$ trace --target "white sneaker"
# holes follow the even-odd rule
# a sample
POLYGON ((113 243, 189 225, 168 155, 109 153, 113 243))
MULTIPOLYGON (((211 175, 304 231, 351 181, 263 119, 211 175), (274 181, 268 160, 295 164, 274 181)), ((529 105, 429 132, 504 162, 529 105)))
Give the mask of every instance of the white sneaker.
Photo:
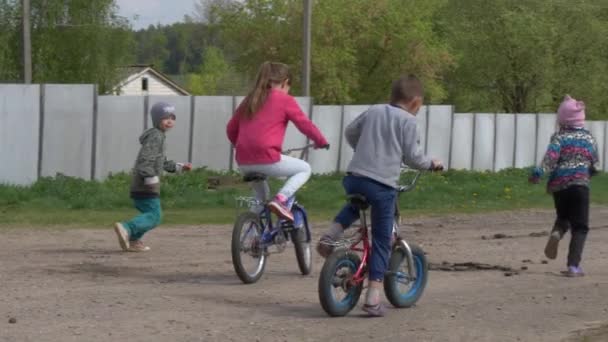
POLYGON ((114 225, 114 230, 117 235, 119 243, 123 251, 128 251, 130 247, 129 240, 129 235, 127 231, 124 227, 121 222, 116 222, 114 225))
POLYGON ((137 241, 132 241, 130 242, 130 246, 128 250, 130 252, 146 252, 151 250, 151 248, 147 246, 145 246, 141 240, 135 240, 137 241))

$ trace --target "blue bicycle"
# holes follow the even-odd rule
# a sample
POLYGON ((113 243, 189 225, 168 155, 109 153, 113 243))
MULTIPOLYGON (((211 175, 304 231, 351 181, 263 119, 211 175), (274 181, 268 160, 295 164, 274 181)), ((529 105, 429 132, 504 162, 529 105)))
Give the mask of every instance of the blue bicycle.
MULTIPOLYGON (((303 276, 311 273, 312 265, 311 234, 306 210, 296 200, 294 195, 288 202, 288 206, 293 214, 294 222, 280 219, 273 223, 272 214, 266 203, 252 197, 237 197, 237 217, 233 229, 231 248, 233 265, 236 273, 243 283, 249 284, 257 282, 262 275, 265 268, 267 257, 272 253, 280 253, 284 251, 289 240, 293 243, 299 269, 303 276), (239 213, 239 209, 246 209, 246 212, 239 213)), ((253 182, 263 182, 267 179, 266 175, 259 173, 244 174, 243 180, 248 183, 253 182)), ((312 145, 308 145, 304 147, 292 149, 282 152, 286 154, 301 151, 300 158, 304 159, 312 145)))

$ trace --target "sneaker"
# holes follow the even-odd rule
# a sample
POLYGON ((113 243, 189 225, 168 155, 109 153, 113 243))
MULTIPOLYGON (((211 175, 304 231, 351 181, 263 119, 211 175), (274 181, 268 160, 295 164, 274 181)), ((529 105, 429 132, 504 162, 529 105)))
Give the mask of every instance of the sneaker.
POLYGON ((333 253, 334 249, 333 242, 334 244, 334 242, 329 235, 323 235, 320 239, 316 247, 318 254, 324 258, 328 257, 333 253))
POLYGON ((383 317, 386 313, 386 307, 381 303, 378 304, 374 305, 363 304, 365 305, 361 308, 371 317, 383 317))
POLYGON ((283 219, 288 220, 291 222, 294 220, 293 215, 289 209, 287 207, 285 202, 282 202, 276 198, 275 197, 268 205, 270 210, 278 216, 283 219))
POLYGON ((566 271, 562 271, 562 274, 567 277, 581 277, 585 275, 581 267, 572 266, 568 266, 568 268, 566 271))
POLYGON ((130 246, 128 250, 130 252, 146 252, 151 250, 151 248, 147 246, 145 246, 141 240, 136 240, 134 241, 130 241, 130 246))
POLYGON ((129 235, 127 231, 122 224, 122 223, 118 222, 114 224, 114 230, 117 235, 119 243, 123 251, 128 251, 130 247, 129 240, 129 235))
POLYGON ((559 231, 555 230, 550 234, 550 235, 544 251, 546 257, 550 259, 556 259, 558 251, 559 242, 561 239, 561 235, 559 231))

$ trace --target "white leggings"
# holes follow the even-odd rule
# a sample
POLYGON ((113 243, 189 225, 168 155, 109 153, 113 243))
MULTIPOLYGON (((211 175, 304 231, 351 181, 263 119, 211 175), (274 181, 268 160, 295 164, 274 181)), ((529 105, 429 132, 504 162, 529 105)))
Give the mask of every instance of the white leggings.
MULTIPOLYGON (((306 161, 288 156, 282 155, 280 161, 272 164, 240 165, 239 168, 242 174, 255 172, 264 174, 271 177, 289 177, 278 193, 288 198, 292 197, 307 181, 311 175, 311 167, 306 161)), ((263 201, 269 200, 269 195, 270 189, 267 181, 261 182, 252 182, 252 187, 255 193, 256 199, 263 201)))

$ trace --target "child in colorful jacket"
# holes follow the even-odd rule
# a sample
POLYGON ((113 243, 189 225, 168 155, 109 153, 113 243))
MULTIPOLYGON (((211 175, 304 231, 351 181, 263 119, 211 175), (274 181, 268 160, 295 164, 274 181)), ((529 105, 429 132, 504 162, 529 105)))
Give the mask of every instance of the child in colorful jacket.
POLYGON ((563 272, 566 276, 575 277, 585 275, 580 265, 582 254, 588 231, 590 177, 594 174, 599 167, 598 149, 596 140, 589 131, 584 128, 585 116, 585 103, 576 100, 567 95, 559 107, 558 114, 559 131, 552 136, 546 153, 540 166, 533 169, 529 181, 537 184, 545 173, 549 174, 547 186, 547 191, 553 194, 557 217, 545 249, 545 255, 550 259, 555 259, 557 255, 559 242, 569 229, 571 233, 567 264, 567 270, 563 272))

